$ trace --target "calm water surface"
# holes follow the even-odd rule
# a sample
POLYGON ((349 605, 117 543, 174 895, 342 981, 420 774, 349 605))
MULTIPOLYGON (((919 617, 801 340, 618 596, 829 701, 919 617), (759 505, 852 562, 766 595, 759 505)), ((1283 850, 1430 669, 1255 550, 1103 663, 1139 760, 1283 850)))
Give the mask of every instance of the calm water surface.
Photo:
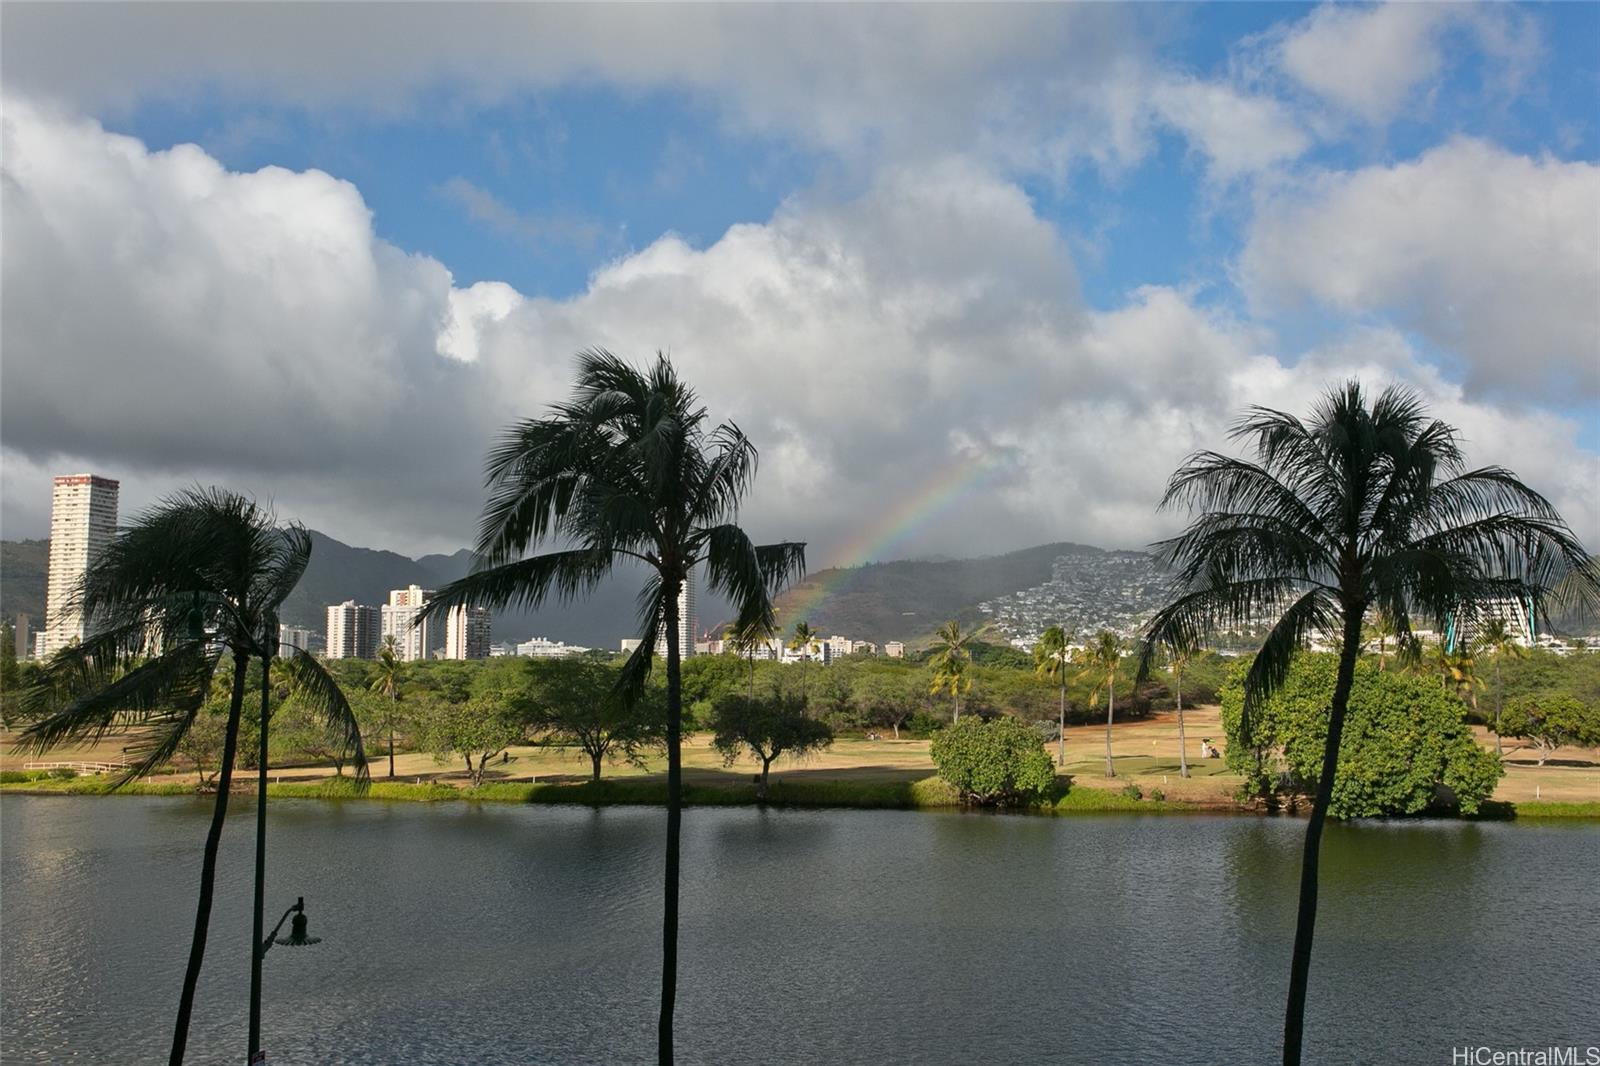
MULTIPOLYGON (((697 809, 686 812, 678 1044, 682 1063, 1252 1063, 1272 1060, 1280 1022, 1302 822, 1231 817, 991 817, 903 812, 745 810, 697 809)), ((266 1039, 273 1063, 619 1063, 652 1061, 658 975, 662 816, 659 810, 275 801, 269 829, 269 921, 303 893, 320 946, 273 950, 265 963, 266 1039)), ((1451 1046, 1598 1043, 1600 826, 1409 823, 1329 828, 1307 1038, 1312 1063, 1449 1063, 1451 1046)), ((6 1063, 163 1062, 188 944, 209 801, 181 799, 9 797, 0 804, 0 1056, 6 1063)), ((225 840, 208 954, 191 1037, 191 1062, 241 1062, 245 1038, 251 848, 249 807, 235 807, 225 840)))

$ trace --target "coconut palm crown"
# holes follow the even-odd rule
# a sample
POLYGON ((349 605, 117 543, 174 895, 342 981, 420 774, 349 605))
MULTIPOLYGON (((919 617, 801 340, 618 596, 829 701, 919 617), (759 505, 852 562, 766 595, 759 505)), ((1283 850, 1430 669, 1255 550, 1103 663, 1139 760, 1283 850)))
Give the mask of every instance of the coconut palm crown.
POLYGON ((1341 732, 1366 618, 1381 610, 1401 643, 1412 643, 1414 622, 1480 618, 1489 602, 1517 597, 1547 618, 1553 588, 1569 577, 1587 601, 1600 592, 1580 543, 1549 501, 1502 467, 1468 468, 1454 428, 1429 416, 1418 396, 1403 387, 1390 387, 1372 399, 1357 381, 1328 390, 1307 419, 1255 406, 1233 427, 1232 437, 1253 447, 1254 460, 1204 450, 1190 457, 1170 478, 1161 506, 1185 505, 1199 514, 1181 534, 1154 547, 1176 574, 1176 594, 1145 628, 1140 671, 1146 674, 1158 646, 1198 644, 1216 630, 1273 621, 1245 677, 1244 728, 1248 735, 1252 711, 1285 679, 1292 656, 1316 634, 1334 638, 1341 652, 1329 709, 1327 741, 1305 844, 1299 910, 1284 1031, 1283 1062, 1298 1063, 1316 901, 1318 848, 1335 776, 1341 732))
POLYGON ((662 997, 658 1028, 659 1061, 671 1063, 676 974, 678 865, 681 816, 681 694, 678 595, 693 567, 703 566, 708 587, 730 599, 736 613, 735 631, 750 640, 775 628, 772 595, 804 572, 804 545, 795 541, 756 546, 736 522, 737 508, 757 472, 757 450, 733 422, 707 427, 704 408, 664 355, 638 369, 605 350, 580 352, 574 396, 546 416, 512 425, 488 456, 485 480, 489 495, 481 520, 474 572, 442 588, 423 611, 424 617, 456 606, 536 605, 554 596, 567 601, 592 590, 623 559, 646 567, 646 583, 640 594, 640 644, 619 673, 619 691, 630 699, 644 691, 658 637, 666 634, 668 789, 662 997), (545 545, 561 547, 524 558, 529 550, 545 545))
MULTIPOLYGON (((310 534, 300 525, 279 526, 273 514, 246 497, 224 490, 195 488, 165 498, 119 532, 74 590, 72 606, 82 612, 87 638, 55 653, 22 699, 36 719, 20 738, 19 747, 35 751, 101 737, 114 729, 134 731, 133 763, 114 784, 119 786, 168 762, 200 714, 224 652, 232 652, 234 676, 213 814, 203 853, 199 901, 169 1062, 183 1062, 194 995, 205 952, 217 856, 235 761, 249 659, 268 661, 278 654, 278 611, 305 571, 311 552, 310 534)), ((300 649, 286 661, 301 701, 320 717, 354 762, 362 786, 368 777, 359 729, 344 694, 316 659, 300 649)))

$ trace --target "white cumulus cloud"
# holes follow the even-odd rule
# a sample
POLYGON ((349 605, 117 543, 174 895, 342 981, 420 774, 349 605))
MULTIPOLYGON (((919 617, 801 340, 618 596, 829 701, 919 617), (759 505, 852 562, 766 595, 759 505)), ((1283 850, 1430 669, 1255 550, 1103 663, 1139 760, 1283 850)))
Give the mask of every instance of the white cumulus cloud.
POLYGON ((1251 224, 1240 264, 1241 279, 1258 306, 1271 307, 1310 301, 1343 314, 1388 316, 1464 362, 1466 383, 1473 393, 1591 405, 1600 391, 1600 166, 1521 156, 1478 140, 1459 138, 1408 162, 1323 174, 1267 199, 1251 224))

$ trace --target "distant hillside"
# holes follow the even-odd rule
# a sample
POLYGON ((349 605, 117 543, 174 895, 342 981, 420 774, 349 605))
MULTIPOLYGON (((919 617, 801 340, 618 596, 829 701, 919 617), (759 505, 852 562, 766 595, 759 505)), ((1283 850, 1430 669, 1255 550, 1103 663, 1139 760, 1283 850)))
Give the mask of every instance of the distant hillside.
POLYGON ((941 623, 952 618, 975 625, 986 618, 978 607, 980 603, 1050 581, 1054 561, 1062 555, 1103 554, 1099 549, 1061 541, 997 556, 959 560, 914 560, 872 564, 854 568, 818 570, 778 598, 779 622, 786 630, 803 615, 810 625, 826 634, 836 633, 879 643, 890 640, 914 641, 928 635, 941 623))
POLYGON ((35 627, 41 627, 44 615, 49 540, 33 540, 11 541, 0 541, 0 617, 11 621, 19 613, 29 614, 35 627))

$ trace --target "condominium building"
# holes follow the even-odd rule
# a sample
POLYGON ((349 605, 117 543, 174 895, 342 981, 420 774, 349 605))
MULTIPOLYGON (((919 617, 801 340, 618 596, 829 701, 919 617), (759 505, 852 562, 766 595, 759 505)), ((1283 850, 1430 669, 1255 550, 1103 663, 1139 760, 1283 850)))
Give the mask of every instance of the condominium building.
POLYGON ((380 614, 375 606, 357 604, 353 600, 327 607, 326 638, 325 656, 330 659, 355 658, 372 659, 376 657, 380 634, 380 614))
POLYGON ((390 590, 388 603, 381 606, 381 638, 395 637, 397 656, 404 661, 427 660, 445 644, 445 625, 436 617, 417 621, 424 604, 433 598, 435 592, 412 585, 405 589, 390 590))
POLYGON ((1472 610, 1451 614, 1446 620, 1444 643, 1446 650, 1453 652, 1460 648, 1469 648, 1478 641, 1485 627, 1492 621, 1502 622, 1515 643, 1523 647, 1531 647, 1538 643, 1539 636, 1531 603, 1512 597, 1481 601, 1472 610))
POLYGON ((279 655, 292 655, 296 650, 311 652, 317 650, 321 642, 319 634, 309 628, 283 624, 279 624, 279 655))
POLYGON ((491 618, 489 610, 483 607, 458 606, 450 607, 446 615, 445 628, 444 656, 447 660, 488 659, 491 641, 491 618))
POLYGON ((590 648, 574 645, 570 645, 560 641, 553 641, 543 637, 535 637, 514 646, 513 654, 520 657, 537 658, 557 658, 586 653, 590 648))
MULTIPOLYGON (((695 585, 692 571, 684 582, 678 598, 678 620, 676 637, 680 658, 688 658, 695 654, 696 635, 698 631, 697 623, 695 585)), ((663 632, 656 640, 655 655, 665 658, 667 653, 667 634, 663 632)))
POLYGON ((905 646, 903 642, 897 641, 887 641, 883 646, 884 656, 892 658, 903 658, 905 654, 905 646))
POLYGON ((28 613, 17 613, 13 631, 15 656, 20 660, 28 658, 32 651, 32 630, 31 617, 28 613))
POLYGON ((119 482, 91 474, 56 476, 53 483, 51 530, 48 563, 44 638, 38 650, 46 657, 86 637, 85 621, 75 601, 85 573, 114 539, 117 520, 119 482))

